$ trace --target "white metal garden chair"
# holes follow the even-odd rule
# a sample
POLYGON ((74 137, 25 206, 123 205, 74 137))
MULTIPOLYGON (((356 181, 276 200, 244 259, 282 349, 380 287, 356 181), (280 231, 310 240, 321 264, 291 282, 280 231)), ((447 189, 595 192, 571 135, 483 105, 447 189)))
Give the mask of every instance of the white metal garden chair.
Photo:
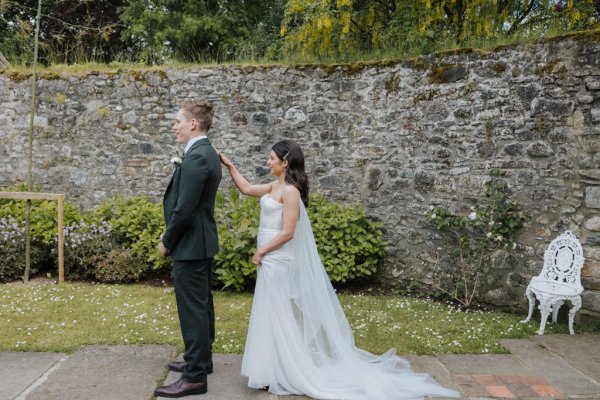
POLYGON ((550 311, 552 311, 552 322, 556 323, 559 308, 563 305, 565 300, 569 300, 572 306, 569 312, 569 332, 574 335, 573 324, 575 313, 581 308, 582 303, 580 294, 584 291, 580 281, 580 273, 584 260, 581 244, 571 231, 566 231, 554 239, 545 251, 543 268, 540 274, 532 278, 526 290, 526 295, 529 302, 529 312, 527 318, 521 322, 528 322, 532 315, 535 303, 534 295, 540 303, 541 318, 540 327, 537 333, 542 336, 550 311))

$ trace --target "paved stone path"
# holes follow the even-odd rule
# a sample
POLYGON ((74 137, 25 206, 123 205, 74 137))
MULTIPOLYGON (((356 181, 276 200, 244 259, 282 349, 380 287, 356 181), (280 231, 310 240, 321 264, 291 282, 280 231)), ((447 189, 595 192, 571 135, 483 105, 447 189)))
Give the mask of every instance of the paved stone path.
MULTIPOLYGON (((464 400, 511 399, 533 400, 550 399, 577 399, 600 400, 600 335, 549 335, 535 337, 525 340, 502 340, 501 343, 512 353, 497 355, 461 355, 407 356, 414 370, 428 373, 442 385, 461 391, 464 400)), ((13 352, 0 352, 0 400, 152 400, 155 387, 178 380, 179 374, 166 370, 166 364, 177 357, 172 346, 87 346, 72 354, 13 352)), ((267 392, 248 389, 244 378, 240 376, 241 355, 214 355, 214 372, 209 379, 209 391, 206 395, 188 396, 188 400, 238 400, 245 399, 268 400, 279 398, 267 392)), ((285 396, 281 400, 308 399, 301 396, 285 396)))

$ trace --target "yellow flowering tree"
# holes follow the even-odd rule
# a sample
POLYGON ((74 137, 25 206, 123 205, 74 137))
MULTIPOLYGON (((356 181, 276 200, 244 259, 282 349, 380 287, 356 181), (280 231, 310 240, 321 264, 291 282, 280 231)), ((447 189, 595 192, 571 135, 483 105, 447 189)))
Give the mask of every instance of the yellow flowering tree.
POLYGON ((454 39, 458 43, 475 38, 490 39, 514 34, 525 31, 532 31, 541 34, 554 27, 567 31, 575 29, 593 28, 599 22, 593 18, 595 8, 593 0, 427 0, 420 0, 426 8, 426 18, 421 21, 421 30, 436 24, 446 24, 449 29, 447 33, 454 35, 454 39))
POLYGON ((593 28, 598 25, 599 16, 594 0, 287 0, 280 32, 283 39, 282 50, 284 56, 305 59, 320 59, 333 57, 344 59, 344 55, 371 50, 391 50, 403 53, 412 51, 423 52, 432 51, 444 44, 460 45, 469 41, 482 41, 515 35, 529 35, 540 36, 553 30, 568 31, 593 28))
POLYGON ((323 0, 291 0, 287 3, 280 33, 285 38, 284 45, 284 54, 298 54, 303 58, 308 57, 325 57, 332 56, 342 53, 352 45, 351 25, 352 0, 339 0, 335 1, 323 0))

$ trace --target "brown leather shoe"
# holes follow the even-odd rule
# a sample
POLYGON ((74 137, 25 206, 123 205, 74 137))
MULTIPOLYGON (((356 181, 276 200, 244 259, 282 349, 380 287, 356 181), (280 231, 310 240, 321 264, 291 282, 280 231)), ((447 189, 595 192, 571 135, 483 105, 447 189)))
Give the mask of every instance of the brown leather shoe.
MULTIPOLYGON (((168 369, 172 371, 182 373, 187 363, 184 361, 176 361, 168 364, 168 369)), ((207 370, 207 374, 211 374, 213 371, 213 365, 212 360, 208 362, 207 370)))
POLYGON ((177 398, 190 395, 204 394, 207 393, 207 382, 188 382, 180 378, 179 380, 169 385, 158 387, 153 394, 157 397, 177 398))
POLYGON ((175 361, 168 364, 168 369, 172 371, 181 373, 187 364, 185 361, 175 361))

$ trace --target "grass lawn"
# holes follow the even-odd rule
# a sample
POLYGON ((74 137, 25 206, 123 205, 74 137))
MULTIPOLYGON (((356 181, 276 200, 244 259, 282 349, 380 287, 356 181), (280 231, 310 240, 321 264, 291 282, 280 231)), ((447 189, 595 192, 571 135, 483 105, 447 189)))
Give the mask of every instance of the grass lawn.
MULTIPOLYGON (((0 284, 0 351, 38 351, 73 352, 83 345, 96 344, 171 344, 182 350, 183 346, 180 335, 173 288, 138 285, 114 285, 70 283, 64 285, 46 284, 29 285, 17 284, 0 284)), ((467 353, 501 353, 505 350, 495 342, 501 338, 521 338, 534 335, 539 323, 539 316, 526 325, 518 323, 524 316, 498 312, 475 311, 463 312, 441 303, 407 297, 394 296, 341 294, 340 299, 354 331, 357 346, 375 353, 381 353, 394 346, 400 354, 467 353)), ((217 322, 217 335, 213 350, 217 353, 242 353, 253 295, 214 291, 217 322)), ((599 323, 575 326, 577 333, 599 332, 599 323)), ((568 332, 566 324, 548 325, 547 334, 568 332)))

